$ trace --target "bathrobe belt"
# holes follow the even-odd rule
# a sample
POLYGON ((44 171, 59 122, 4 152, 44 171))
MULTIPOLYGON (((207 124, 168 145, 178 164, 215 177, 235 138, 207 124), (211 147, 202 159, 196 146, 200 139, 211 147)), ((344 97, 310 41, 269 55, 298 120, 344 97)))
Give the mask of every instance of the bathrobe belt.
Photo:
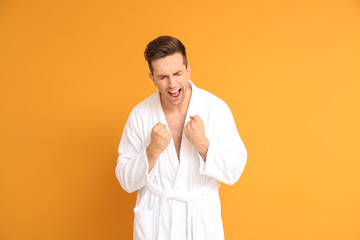
POLYGON ((213 180, 209 180, 209 181, 200 187, 189 192, 185 192, 171 189, 164 190, 159 186, 151 182, 146 185, 150 192, 160 196, 160 200, 158 222, 158 229, 157 233, 158 237, 160 232, 160 225, 163 208, 167 200, 171 199, 183 202, 185 202, 187 206, 187 239, 190 240, 191 238, 191 230, 192 208, 192 201, 196 199, 212 189, 218 188, 221 184, 216 184, 217 182, 213 180))

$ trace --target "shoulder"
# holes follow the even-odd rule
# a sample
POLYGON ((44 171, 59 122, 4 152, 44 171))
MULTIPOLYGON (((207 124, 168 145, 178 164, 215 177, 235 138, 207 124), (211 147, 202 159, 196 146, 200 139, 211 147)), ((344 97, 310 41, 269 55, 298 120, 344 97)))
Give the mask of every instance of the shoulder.
POLYGON ((199 95, 201 95, 203 106, 209 110, 209 111, 213 112, 226 110, 230 110, 226 102, 222 99, 218 97, 214 94, 207 91, 203 89, 198 88, 199 95))
POLYGON ((156 106, 155 102, 156 102, 157 93, 154 93, 134 106, 131 111, 129 115, 129 119, 137 121, 144 119, 152 112, 154 107, 156 106))

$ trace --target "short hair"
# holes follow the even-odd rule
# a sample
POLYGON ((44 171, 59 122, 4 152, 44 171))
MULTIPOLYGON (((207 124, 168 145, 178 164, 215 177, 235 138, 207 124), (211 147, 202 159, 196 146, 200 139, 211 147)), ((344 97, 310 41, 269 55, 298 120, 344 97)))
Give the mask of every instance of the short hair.
POLYGON ((151 62, 158 59, 180 52, 182 54, 183 58, 183 62, 186 67, 187 65, 187 60, 185 48, 181 41, 171 36, 160 36, 150 42, 149 42, 145 50, 144 55, 146 60, 147 60, 151 73, 153 73, 153 68, 151 62))

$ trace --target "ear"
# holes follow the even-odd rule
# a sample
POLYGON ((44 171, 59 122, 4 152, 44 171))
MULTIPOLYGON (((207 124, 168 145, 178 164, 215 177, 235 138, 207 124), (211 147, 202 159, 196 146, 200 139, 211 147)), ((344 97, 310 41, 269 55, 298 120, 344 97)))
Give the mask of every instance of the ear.
POLYGON ((188 76, 190 80, 191 70, 191 65, 189 64, 187 68, 188 76))
POLYGON ((149 75, 150 79, 154 82, 152 83, 156 83, 154 81, 154 77, 152 73, 149 73, 149 75))

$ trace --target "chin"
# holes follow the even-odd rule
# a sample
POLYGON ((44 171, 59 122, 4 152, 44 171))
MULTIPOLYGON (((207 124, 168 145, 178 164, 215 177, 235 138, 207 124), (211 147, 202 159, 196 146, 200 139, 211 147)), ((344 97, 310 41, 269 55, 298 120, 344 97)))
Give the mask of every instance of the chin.
POLYGON ((168 102, 172 104, 173 105, 179 105, 183 103, 184 102, 184 98, 183 98, 179 100, 174 102, 175 101, 172 101, 168 99, 168 102))

